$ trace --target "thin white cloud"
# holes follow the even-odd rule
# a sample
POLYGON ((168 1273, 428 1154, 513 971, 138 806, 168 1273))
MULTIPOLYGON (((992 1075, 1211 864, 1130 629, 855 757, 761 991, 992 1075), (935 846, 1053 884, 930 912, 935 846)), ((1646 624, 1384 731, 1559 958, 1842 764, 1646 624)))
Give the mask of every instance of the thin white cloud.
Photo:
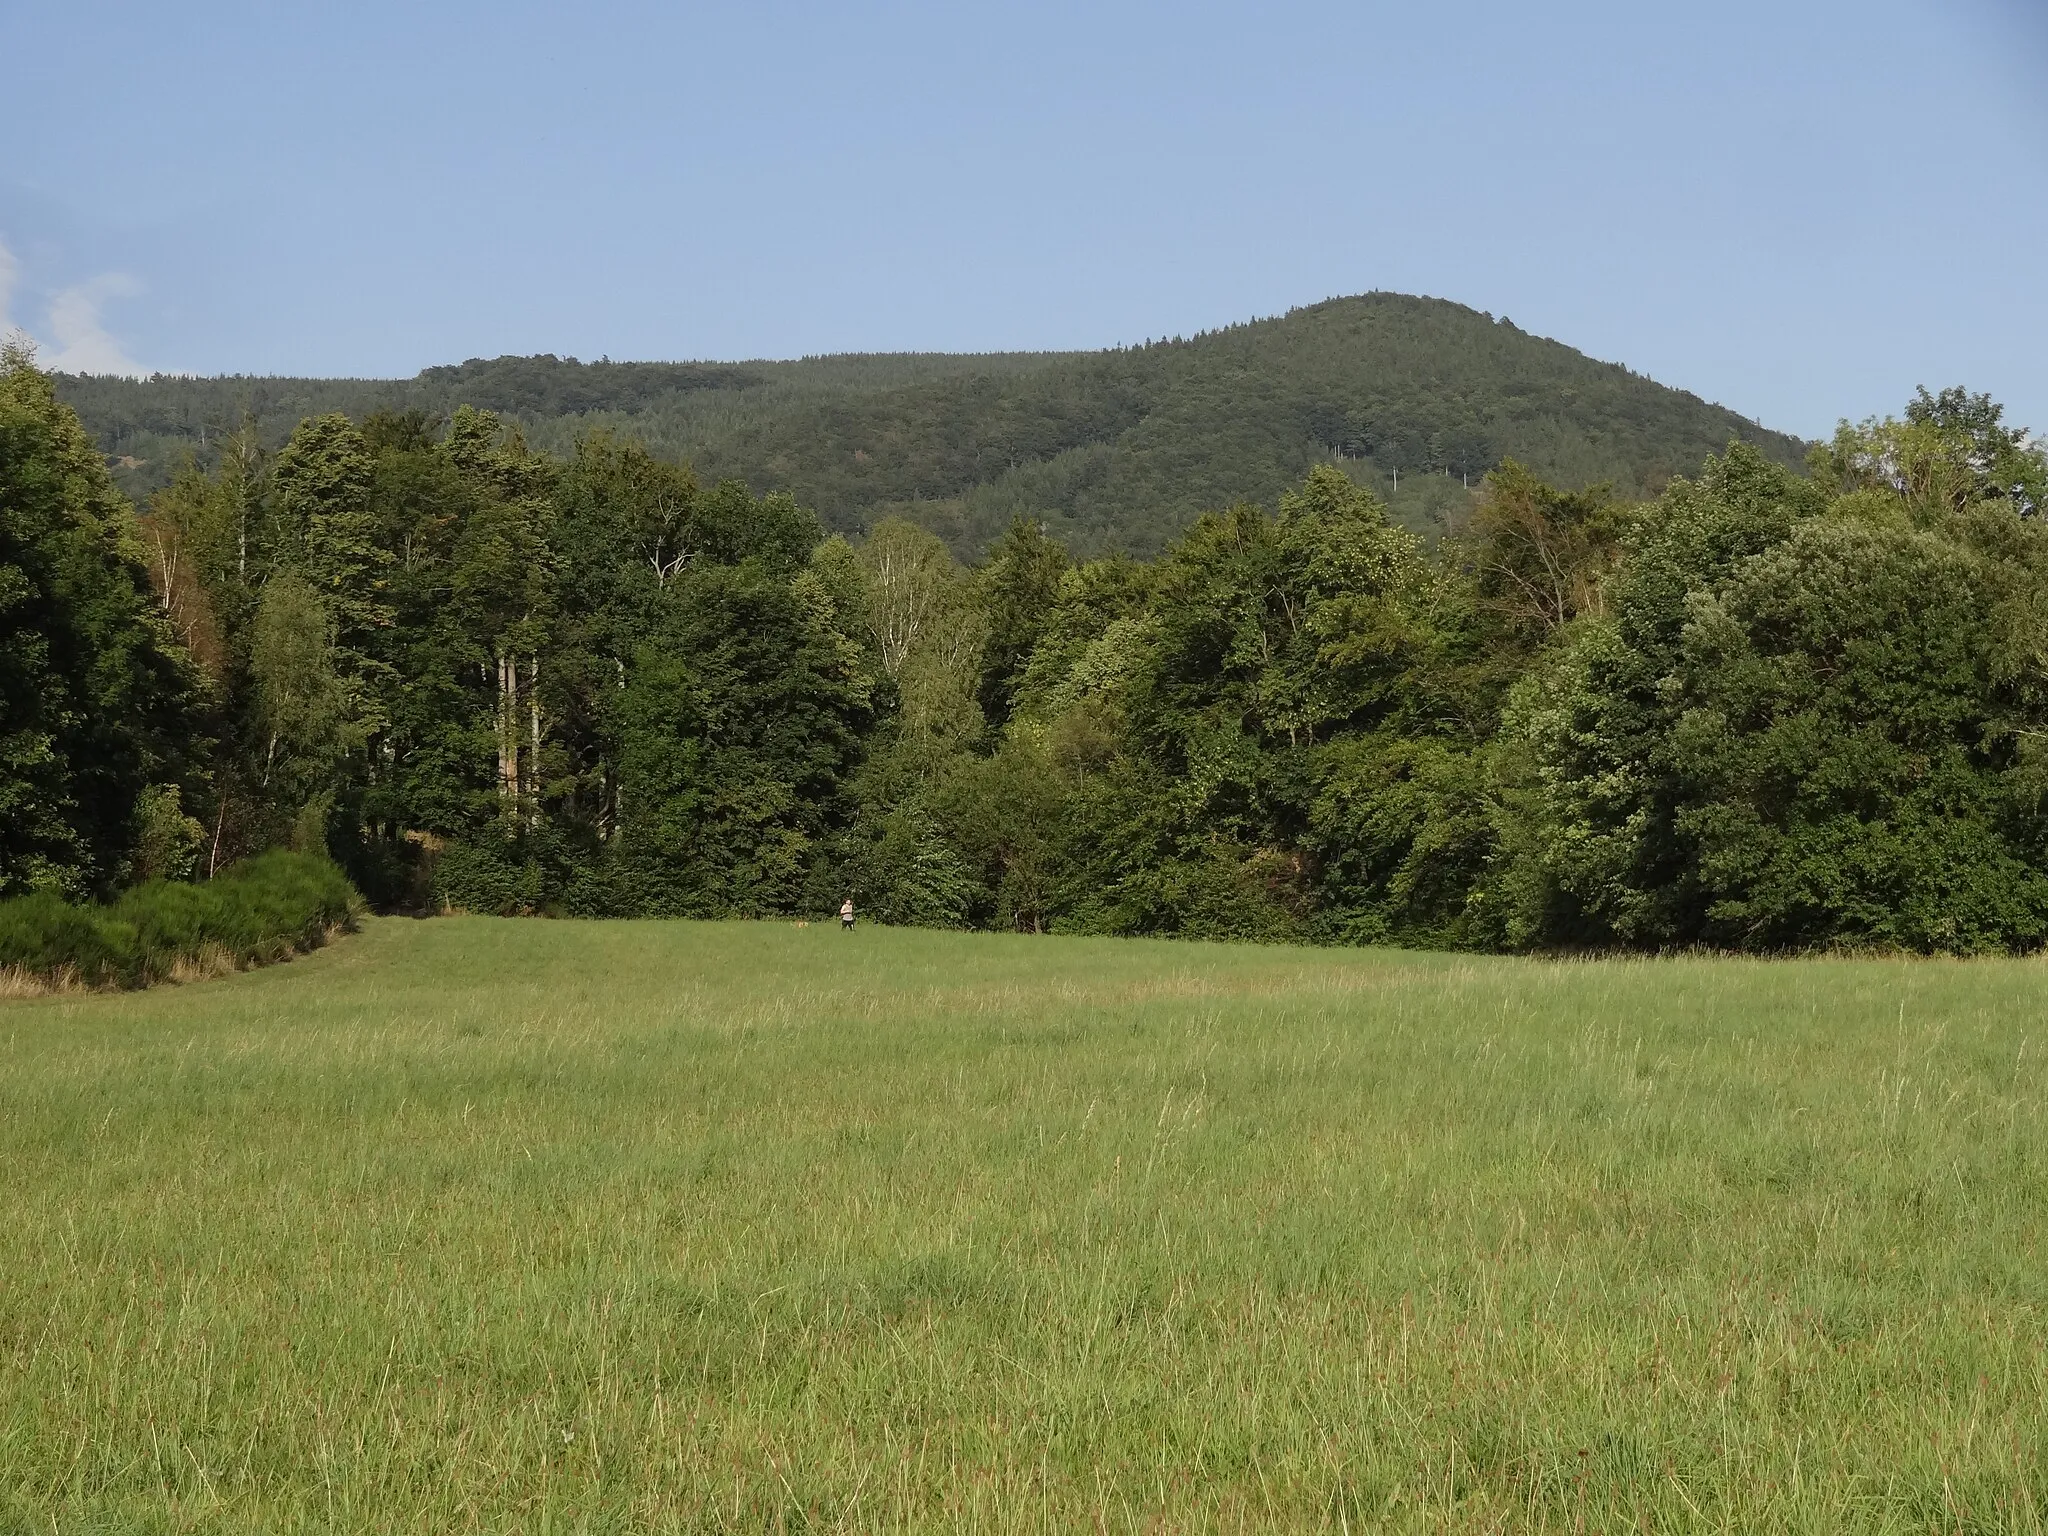
POLYGON ((52 371, 143 376, 148 372, 127 354, 122 344, 107 330, 103 311, 109 300, 132 296, 141 289, 127 274, 107 273, 59 290, 52 295, 47 309, 49 343, 42 342, 12 317, 15 298, 22 288, 23 266, 4 241, 0 240, 0 335, 16 335, 38 349, 40 366, 52 371))
POLYGON ((44 366, 57 372, 145 376, 147 371, 126 354, 120 343, 105 329, 101 309, 109 299, 132 296, 139 291, 139 285, 125 274, 106 274, 57 292, 49 305, 49 321, 57 349, 44 366))

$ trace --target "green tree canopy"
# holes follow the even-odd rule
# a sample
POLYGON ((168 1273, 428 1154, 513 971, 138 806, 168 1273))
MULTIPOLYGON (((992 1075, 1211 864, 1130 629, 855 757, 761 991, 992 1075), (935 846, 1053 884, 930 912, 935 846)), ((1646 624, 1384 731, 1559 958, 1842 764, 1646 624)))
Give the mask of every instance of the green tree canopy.
POLYGON ((196 723, 191 666, 151 594, 145 554, 132 509, 112 485, 81 425, 25 349, 10 346, 0 354, 0 897, 44 888, 72 896, 104 893, 126 877, 142 829, 139 802, 153 783, 174 782, 189 769, 196 723))

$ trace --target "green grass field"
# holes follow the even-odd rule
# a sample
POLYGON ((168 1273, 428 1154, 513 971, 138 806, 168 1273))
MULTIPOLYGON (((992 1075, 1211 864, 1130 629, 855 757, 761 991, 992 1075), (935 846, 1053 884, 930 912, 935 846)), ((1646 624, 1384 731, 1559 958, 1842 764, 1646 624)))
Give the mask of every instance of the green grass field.
POLYGON ((2047 964, 1879 961, 1581 963, 752 925, 393 919, 291 965, 184 987, 0 1005, 0 1531, 1268 1530, 2035 1530, 2048 1523, 2048 1142, 2047 964))

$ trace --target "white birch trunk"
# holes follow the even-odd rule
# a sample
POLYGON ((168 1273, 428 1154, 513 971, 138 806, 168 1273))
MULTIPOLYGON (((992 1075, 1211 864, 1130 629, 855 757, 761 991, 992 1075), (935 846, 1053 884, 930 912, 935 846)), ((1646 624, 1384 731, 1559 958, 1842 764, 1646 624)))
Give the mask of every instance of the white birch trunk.
POLYGON ((501 653, 497 659, 498 677, 497 740, 501 800, 508 815, 516 811, 519 795, 519 765, 516 662, 509 656, 501 653))

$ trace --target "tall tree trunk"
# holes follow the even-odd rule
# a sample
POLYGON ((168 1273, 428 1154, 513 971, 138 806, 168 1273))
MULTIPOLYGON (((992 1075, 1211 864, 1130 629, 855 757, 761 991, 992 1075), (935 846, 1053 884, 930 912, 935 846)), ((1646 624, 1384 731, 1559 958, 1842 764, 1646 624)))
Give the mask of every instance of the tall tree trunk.
POLYGON ((220 798, 215 832, 213 838, 208 863, 207 875, 210 880, 218 868, 222 836, 228 804, 228 796, 224 791, 220 798))
POLYGON ((526 773, 528 790, 529 824, 537 826, 539 814, 538 800, 540 787, 539 778, 541 735, 541 719, 538 695, 538 657, 536 652, 529 658, 528 679, 528 708, 530 728, 530 749, 526 773))
POLYGON ((508 654, 500 653, 497 661, 498 673, 497 730, 498 764, 501 799, 507 815, 516 813, 519 794, 519 738, 517 708, 517 679, 516 662, 508 654))

